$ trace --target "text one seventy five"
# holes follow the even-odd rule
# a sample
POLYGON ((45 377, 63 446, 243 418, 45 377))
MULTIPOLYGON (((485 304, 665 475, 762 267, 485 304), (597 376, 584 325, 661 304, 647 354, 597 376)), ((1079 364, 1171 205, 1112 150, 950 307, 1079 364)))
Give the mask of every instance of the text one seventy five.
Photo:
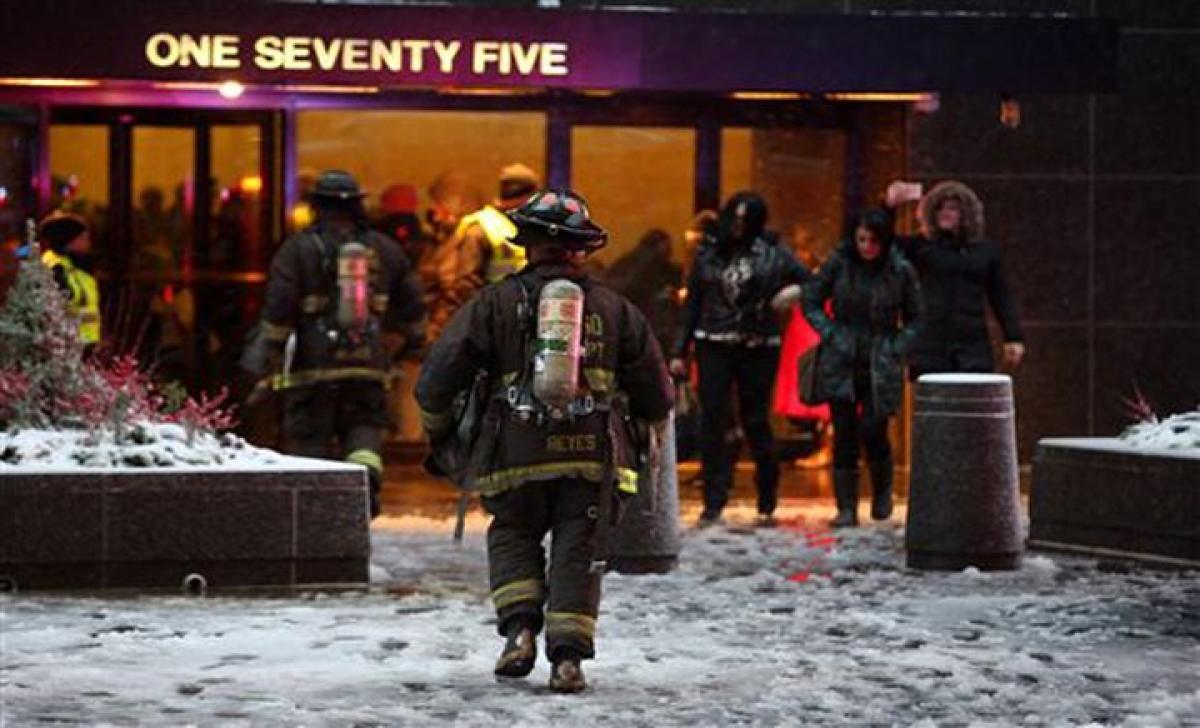
POLYGON ((333 38, 264 35, 254 39, 252 44, 244 44, 241 36, 214 34, 203 35, 156 33, 145 43, 145 56, 149 63, 160 68, 190 67, 233 70, 243 68, 243 48, 252 49, 251 65, 261 70, 438 73, 449 75, 460 70, 460 64, 468 66, 471 74, 564 76, 568 74, 568 44, 564 42, 527 42, 492 40, 475 40, 466 45, 460 40, 333 38))

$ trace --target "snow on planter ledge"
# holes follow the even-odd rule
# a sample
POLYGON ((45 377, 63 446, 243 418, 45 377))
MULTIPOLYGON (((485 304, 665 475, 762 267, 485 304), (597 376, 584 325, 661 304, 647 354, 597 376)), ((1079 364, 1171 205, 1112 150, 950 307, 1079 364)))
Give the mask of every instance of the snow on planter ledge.
POLYGON ((27 430, 0 434, 0 588, 33 589, 181 589, 186 582, 216 590, 238 587, 354 586, 367 584, 370 541, 366 469, 358 465, 287 456, 250 446, 239 438, 195 432, 190 444, 185 428, 169 424, 131 426, 120 444, 110 434, 69 431, 27 430))
POLYGON ((1121 436, 1120 440, 1132 447, 1143 449, 1163 449, 1185 453, 1190 452, 1196 457, 1200 457, 1200 410, 1171 416, 1161 421, 1140 422, 1128 428, 1121 436))
POLYGON ((130 427, 119 444, 111 431, 29 429, 0 433, 0 473, 17 471, 66 472, 101 469, 108 471, 119 469, 145 470, 149 468, 169 468, 176 469, 221 467, 225 469, 252 470, 290 469, 325 470, 345 469, 345 463, 294 457, 250 445, 243 439, 231 434, 216 435, 206 431, 196 431, 190 440, 184 426, 168 423, 142 423, 130 427))
POLYGON ((1180 430, 1181 423, 1193 426, 1195 414, 1173 417, 1155 425, 1135 426, 1122 438, 1057 438, 1040 440, 1034 460, 1030 508, 1030 548, 1077 551, 1100 555, 1122 556, 1172 564, 1200 566, 1200 449, 1179 445, 1178 437, 1194 430, 1180 430))

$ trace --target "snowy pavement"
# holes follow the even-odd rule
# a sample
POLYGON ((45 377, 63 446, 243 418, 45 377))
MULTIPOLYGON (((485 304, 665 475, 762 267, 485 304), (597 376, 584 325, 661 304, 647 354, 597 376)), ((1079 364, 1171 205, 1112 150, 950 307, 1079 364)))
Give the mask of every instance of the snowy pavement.
POLYGON ((791 502, 779 530, 721 529, 686 533, 680 568, 669 576, 608 577, 596 659, 586 667, 593 688, 579 697, 549 694, 545 661, 527 681, 498 683, 489 672, 500 643, 487 600, 482 517, 472 515, 464 546, 451 544, 449 521, 406 518, 377 521, 372 590, 300 597, 151 597, 107 599, 35 595, 0 596, 0 725, 388 726, 393 725, 538 726, 921 725, 1049 725, 1200 726, 1200 573, 1147 570, 1073 557, 1031 555, 1019 573, 918 573, 904 570, 902 533, 897 527, 866 527, 833 536, 818 525, 830 512, 825 504, 791 502))

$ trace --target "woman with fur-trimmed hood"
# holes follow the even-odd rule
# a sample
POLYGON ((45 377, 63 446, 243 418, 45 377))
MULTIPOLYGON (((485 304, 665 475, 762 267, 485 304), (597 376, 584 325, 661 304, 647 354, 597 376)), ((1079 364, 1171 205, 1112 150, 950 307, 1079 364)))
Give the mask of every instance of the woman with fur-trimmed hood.
POLYGON ((1004 334, 1003 363, 1008 368, 1018 367, 1024 355, 1023 336, 1017 311, 1004 274, 1000 245, 985 238, 983 205, 976 193, 960 181, 945 181, 936 185, 921 198, 920 185, 896 182, 888 186, 886 204, 893 211, 903 203, 919 200, 918 215, 921 225, 921 236, 896 238, 900 247, 918 270, 925 296, 927 315, 910 359, 910 376, 914 379, 921 374, 935 372, 992 372, 995 367, 986 319, 986 306, 990 306, 1004 334))

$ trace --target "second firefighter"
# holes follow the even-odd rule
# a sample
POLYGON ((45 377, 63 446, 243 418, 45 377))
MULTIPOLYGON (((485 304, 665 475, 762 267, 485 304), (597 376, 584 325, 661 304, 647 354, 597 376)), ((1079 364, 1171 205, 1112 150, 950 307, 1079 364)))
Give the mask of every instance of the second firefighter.
POLYGON ((383 466, 381 451, 383 435, 388 422, 386 390, 394 361, 404 352, 417 350, 424 345, 424 309, 418 283, 401 248, 395 241, 369 228, 362 204, 364 194, 354 179, 344 171, 323 172, 309 197, 316 214, 315 224, 283 242, 270 267, 259 345, 251 348, 244 363, 255 374, 274 374, 267 380, 273 389, 284 390, 284 448, 294 454, 312 457, 339 456, 368 468, 372 516, 378 515, 383 466))

